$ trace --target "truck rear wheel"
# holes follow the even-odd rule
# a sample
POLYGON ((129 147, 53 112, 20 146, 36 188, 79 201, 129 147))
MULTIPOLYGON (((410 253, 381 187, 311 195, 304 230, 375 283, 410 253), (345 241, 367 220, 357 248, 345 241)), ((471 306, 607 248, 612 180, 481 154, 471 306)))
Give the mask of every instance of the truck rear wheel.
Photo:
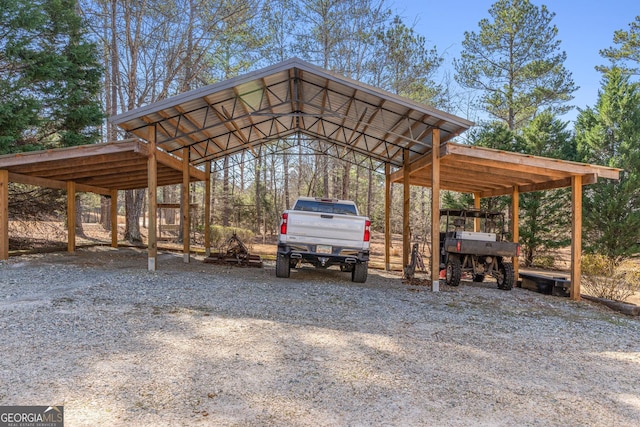
POLYGON ((280 278, 288 278, 290 275, 290 259, 288 256, 278 254, 276 260, 276 276, 280 278))
POLYGON ((449 256, 446 265, 446 284, 450 286, 459 286, 462 274, 462 267, 461 262, 459 257, 455 256, 449 256))
POLYGON ((353 270, 351 271, 352 277, 352 281, 358 283, 362 283, 366 282, 368 274, 368 262, 367 261, 358 263, 353 266, 353 270))
POLYGON ((500 262, 498 268, 498 276, 496 277, 497 283, 499 289, 507 290, 511 290, 513 286, 514 282, 514 269, 512 264, 508 263, 500 262))

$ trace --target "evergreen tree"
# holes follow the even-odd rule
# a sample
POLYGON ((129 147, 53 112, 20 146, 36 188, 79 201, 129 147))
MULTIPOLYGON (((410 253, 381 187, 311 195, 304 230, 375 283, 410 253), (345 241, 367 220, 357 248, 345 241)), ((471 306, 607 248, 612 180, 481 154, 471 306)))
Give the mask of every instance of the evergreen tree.
POLYGON ((95 45, 87 40, 83 31, 83 20, 76 14, 76 0, 46 0, 38 1, 16 0, 4 0, 0 22, 0 122, 0 153, 8 153, 60 146, 70 146, 97 142, 103 115, 97 95, 100 89, 101 70, 98 64, 98 52, 95 45))
POLYGON ((455 79, 464 87, 482 91, 481 104, 490 115, 506 123, 510 130, 522 128, 541 109, 552 109, 555 113, 568 110, 563 104, 572 99, 572 93, 576 90, 570 73, 563 66, 567 54, 560 50, 560 41, 557 37, 558 31, 551 21, 555 15, 544 6, 537 7, 528 0, 498 0, 490 9, 491 20, 483 19, 479 22, 480 32, 465 32, 461 57, 453 62, 456 72, 455 79))
POLYGON ((640 239, 640 91, 639 84, 630 82, 629 74, 618 68, 613 68, 604 75, 601 91, 595 107, 580 112, 575 128, 579 156, 582 161, 601 164, 624 169, 619 181, 602 181, 585 189, 584 196, 584 228, 586 251, 605 255, 618 262, 627 257, 637 253, 640 239))
MULTIPOLYGON (((570 193, 565 189, 525 193, 520 195, 520 214, 519 241, 522 246, 525 266, 530 266, 534 264, 536 255, 548 250, 562 247, 570 244, 569 225, 571 216, 568 209, 570 193)), ((522 130, 522 138, 524 145, 524 152, 534 155, 569 160, 575 159, 576 154, 571 132, 566 129, 568 123, 556 119, 551 112, 547 111, 535 117, 528 127, 522 130)))
POLYGON ((430 105, 437 105, 443 101, 438 99, 443 90, 433 80, 433 76, 444 60, 437 52, 436 47, 427 47, 425 38, 416 34, 413 29, 406 26, 397 15, 389 26, 380 30, 377 36, 381 46, 377 60, 372 62, 371 66, 375 74, 379 76, 376 80, 376 85, 399 95, 430 105))
MULTIPOLYGON (((606 49, 600 50, 600 54, 611 61, 612 66, 622 68, 631 74, 636 75, 640 74, 640 15, 638 15, 633 22, 629 24, 629 31, 620 30, 614 31, 613 43, 618 47, 610 47, 606 49)), ((604 72, 608 71, 612 67, 601 66, 596 68, 604 72)))

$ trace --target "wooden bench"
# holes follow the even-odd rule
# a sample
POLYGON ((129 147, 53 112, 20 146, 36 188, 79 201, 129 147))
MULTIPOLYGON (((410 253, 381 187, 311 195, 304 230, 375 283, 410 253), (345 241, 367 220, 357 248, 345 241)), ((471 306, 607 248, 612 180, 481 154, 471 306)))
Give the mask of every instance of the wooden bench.
POLYGON ((521 279, 521 287, 527 289, 533 290, 544 294, 558 296, 563 296, 568 297, 570 294, 570 287, 571 281, 565 277, 557 277, 525 272, 519 272, 519 276, 521 279))

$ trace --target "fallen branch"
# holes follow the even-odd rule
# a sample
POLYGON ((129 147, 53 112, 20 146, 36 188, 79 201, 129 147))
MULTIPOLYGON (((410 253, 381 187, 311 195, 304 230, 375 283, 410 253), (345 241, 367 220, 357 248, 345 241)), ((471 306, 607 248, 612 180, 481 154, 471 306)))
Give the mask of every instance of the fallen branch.
POLYGON ((584 294, 580 296, 587 300, 588 300, 600 303, 612 309, 627 315, 636 316, 640 316, 640 307, 634 304, 617 301, 585 295, 584 294))

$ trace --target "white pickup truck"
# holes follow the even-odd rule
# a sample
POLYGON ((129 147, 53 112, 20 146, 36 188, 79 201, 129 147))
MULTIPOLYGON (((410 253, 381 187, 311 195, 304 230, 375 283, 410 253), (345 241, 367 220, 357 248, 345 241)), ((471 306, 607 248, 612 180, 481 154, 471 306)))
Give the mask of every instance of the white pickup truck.
POLYGON ((290 276, 290 270, 303 262, 309 263, 319 268, 324 268, 339 264, 341 271, 351 272, 352 282, 364 283, 367 279, 370 244, 370 219, 359 215, 355 202, 343 200, 300 197, 295 203, 292 209, 284 212, 281 218, 276 264, 276 276, 285 278, 290 276))

